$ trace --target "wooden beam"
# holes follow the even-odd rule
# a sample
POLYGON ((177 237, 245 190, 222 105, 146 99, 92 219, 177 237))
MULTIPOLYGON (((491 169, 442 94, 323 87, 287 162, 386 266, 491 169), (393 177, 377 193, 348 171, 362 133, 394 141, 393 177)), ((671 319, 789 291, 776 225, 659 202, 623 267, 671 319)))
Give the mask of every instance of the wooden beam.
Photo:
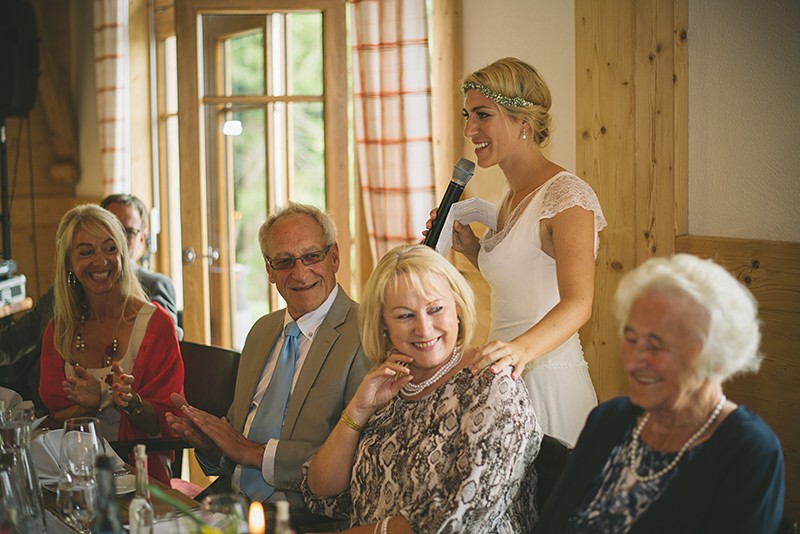
POLYGON ((617 327, 609 313, 614 292, 622 275, 637 265, 636 244, 643 234, 636 230, 636 200, 634 193, 637 187, 635 151, 636 143, 635 90, 636 70, 635 54, 636 38, 635 0, 626 0, 610 4, 595 0, 575 0, 576 29, 576 113, 577 171, 596 191, 608 224, 607 228, 601 232, 595 284, 595 295, 592 318, 581 330, 580 335, 592 379, 601 401, 625 393, 627 382, 618 363, 619 340, 617 327))

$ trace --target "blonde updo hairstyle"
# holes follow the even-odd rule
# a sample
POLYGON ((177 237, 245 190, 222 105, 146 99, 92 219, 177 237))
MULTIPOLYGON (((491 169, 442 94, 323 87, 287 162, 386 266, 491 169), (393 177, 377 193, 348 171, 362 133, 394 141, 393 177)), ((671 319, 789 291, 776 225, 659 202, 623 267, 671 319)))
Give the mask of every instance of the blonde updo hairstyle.
POLYGON ((380 261, 368 279, 359 308, 359 325, 362 341, 362 347, 367 357, 376 365, 384 362, 393 345, 386 333, 383 318, 386 289, 391 285, 397 285, 401 277, 407 277, 411 285, 428 298, 434 296, 430 288, 430 278, 438 276, 445 280, 453 294, 460 323, 457 338, 457 345, 463 349, 471 338, 475 329, 476 315, 474 294, 470 286, 458 270, 442 256, 426 245, 401 245, 389 251, 380 261))
POLYGON ((499 60, 472 73, 464 79, 463 83, 476 83, 484 86, 491 91, 509 97, 521 97, 535 105, 522 107, 512 107, 497 103, 498 107, 512 118, 526 122, 530 125, 534 141, 542 148, 550 142, 551 122, 551 116, 549 112, 552 104, 551 94, 547 84, 535 68, 516 58, 508 57, 499 60))
POLYGON ((628 319, 634 303, 641 296, 651 294, 683 296, 694 302, 706 311, 708 316, 707 328, 698 324, 698 334, 703 344, 698 364, 697 372, 700 377, 724 381, 737 374, 758 371, 761 361, 759 349, 761 337, 756 302, 751 293, 738 280, 722 267, 711 260, 705 260, 689 254, 677 254, 671 257, 651 258, 622 278, 614 297, 614 313, 620 324, 621 334, 628 319))

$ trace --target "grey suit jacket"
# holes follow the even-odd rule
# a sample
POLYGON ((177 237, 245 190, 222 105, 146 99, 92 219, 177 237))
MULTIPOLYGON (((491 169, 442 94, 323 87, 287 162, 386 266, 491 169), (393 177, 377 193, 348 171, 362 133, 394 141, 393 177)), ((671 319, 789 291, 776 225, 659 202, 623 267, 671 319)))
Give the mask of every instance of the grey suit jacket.
POLYGON ((178 319, 175 289, 172 280, 168 277, 160 273, 153 272, 143 268, 138 268, 136 271, 137 276, 145 292, 150 300, 161 305, 170 316, 175 324, 177 336, 179 341, 183 339, 183 330, 178 324, 178 319))
MULTIPOLYGON (((322 444, 328 436, 371 365, 362 351, 357 322, 357 306, 339 286, 339 292, 331 308, 316 333, 299 375, 290 399, 275 458, 275 490, 285 493, 293 509, 305 508, 299 487, 302 480, 302 465, 322 444)), ((256 322, 249 333, 240 358, 234 400, 227 417, 235 429, 242 431, 256 388, 270 354, 283 329, 285 309, 263 316, 256 322)), ((234 466, 228 465, 222 471, 232 471, 234 466)))

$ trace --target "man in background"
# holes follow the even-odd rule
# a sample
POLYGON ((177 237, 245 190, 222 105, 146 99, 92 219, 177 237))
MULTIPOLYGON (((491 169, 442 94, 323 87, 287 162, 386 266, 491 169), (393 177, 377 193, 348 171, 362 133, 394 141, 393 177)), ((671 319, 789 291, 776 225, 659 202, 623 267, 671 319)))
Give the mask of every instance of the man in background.
POLYGON ((126 194, 113 194, 102 200, 100 205, 115 215, 121 221, 126 237, 130 256, 135 265, 137 276, 145 292, 150 300, 161 305, 170 315, 175 323, 179 341, 183 336, 183 331, 178 325, 178 320, 175 291, 172 281, 165 275, 147 270, 137 263, 146 249, 148 212, 147 207, 137 196, 126 194))
MULTIPOLYGON (((53 286, 37 301, 35 306, 18 320, 8 325, 0 331, 0 385, 14 390, 26 400, 32 400, 37 408, 44 408, 38 394, 39 372, 39 359, 41 351, 42 335, 46 326, 53 319, 53 286)), ((142 201, 136 196, 124 194, 115 194, 101 200, 101 206, 115 214, 122 224, 127 240, 130 256, 135 263, 145 250, 147 231, 146 223, 148 210, 142 201)), ((152 301, 161 305, 171 316, 176 324, 176 329, 179 340, 183 335, 182 329, 177 325, 177 310, 174 286, 168 277, 140 268, 137 263, 136 272, 145 292, 152 301)))

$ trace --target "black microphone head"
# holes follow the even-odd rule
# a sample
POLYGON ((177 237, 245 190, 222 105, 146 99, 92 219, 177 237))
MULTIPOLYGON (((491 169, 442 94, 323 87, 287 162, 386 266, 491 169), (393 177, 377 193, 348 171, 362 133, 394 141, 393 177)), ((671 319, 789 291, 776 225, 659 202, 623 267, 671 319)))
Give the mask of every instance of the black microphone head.
POLYGON ((453 170, 452 181, 464 187, 474 174, 475 163, 465 158, 460 158, 455 165, 453 170))

